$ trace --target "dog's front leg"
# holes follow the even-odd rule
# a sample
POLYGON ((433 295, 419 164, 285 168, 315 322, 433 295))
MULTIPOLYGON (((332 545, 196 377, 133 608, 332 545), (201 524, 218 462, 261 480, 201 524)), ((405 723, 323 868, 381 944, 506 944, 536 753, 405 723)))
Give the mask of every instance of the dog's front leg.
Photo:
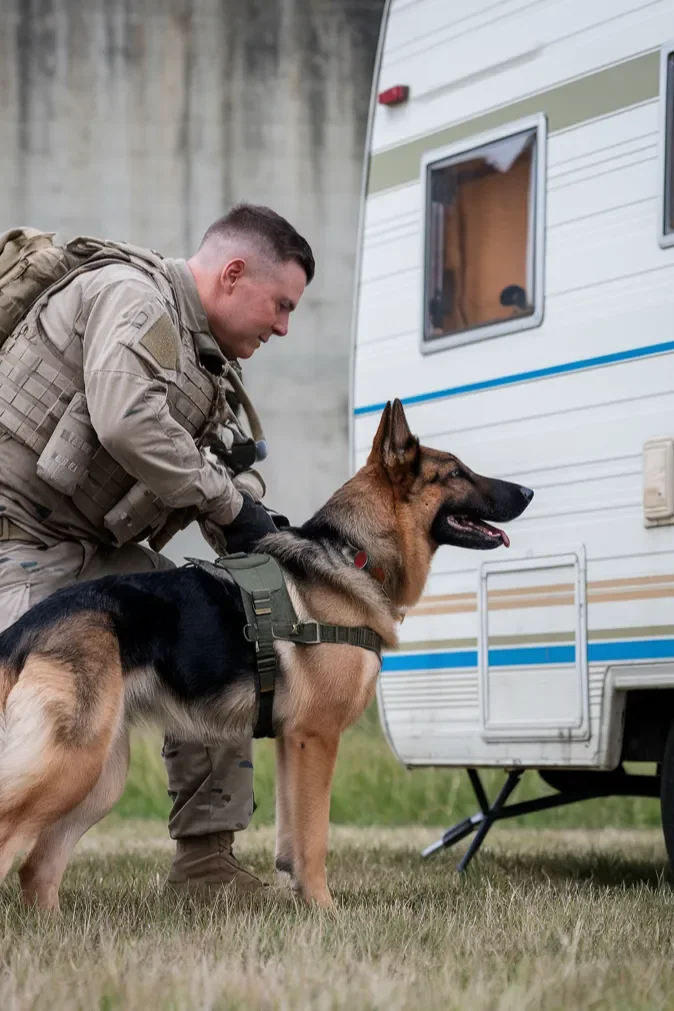
POLYGON ((339 740, 339 735, 331 736, 293 732, 286 739, 292 822, 292 850, 294 875, 304 899, 329 907, 332 901, 326 878, 326 862, 331 787, 339 740))
POLYGON ((293 886, 295 886, 292 844, 292 824, 291 795, 289 779, 289 768, 288 745, 284 737, 278 736, 276 740, 276 831, 275 864, 277 871, 289 874, 293 879, 293 886))

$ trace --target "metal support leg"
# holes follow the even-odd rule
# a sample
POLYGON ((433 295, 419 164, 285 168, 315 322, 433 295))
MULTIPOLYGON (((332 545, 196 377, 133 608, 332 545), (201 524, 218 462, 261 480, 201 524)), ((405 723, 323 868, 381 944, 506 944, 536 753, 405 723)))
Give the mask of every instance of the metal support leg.
POLYGON ((423 850, 421 856, 425 858, 432 855, 441 850, 456 844, 479 828, 490 809, 487 797, 478 772, 475 768, 467 768, 467 772, 481 811, 476 814, 466 818, 446 831, 441 838, 423 850))
POLYGON ((479 774, 475 768, 468 768, 467 772, 480 807, 483 814, 486 815, 489 810, 489 804, 479 774))
POLYGON ((464 871, 481 845, 487 833, 495 821, 519 816, 599 797, 614 796, 632 796, 657 797, 660 793, 660 776, 645 776, 629 775, 621 768, 613 773, 588 772, 581 780, 576 773, 573 778, 562 779, 561 773, 540 774, 559 793, 506 806, 506 802, 524 773, 523 769, 511 771, 494 804, 490 806, 477 770, 472 768, 467 771, 481 810, 446 831, 442 838, 422 851, 422 857, 427 857, 453 845, 475 832, 475 836, 457 868, 459 872, 464 871))
POLYGON ((519 782, 523 769, 509 773, 506 781, 493 804, 486 813, 469 847, 457 866, 458 872, 463 872, 467 867, 475 854, 482 844, 487 833, 498 816, 506 801, 519 782))
POLYGON ((468 768, 467 772, 481 810, 481 813, 468 817, 446 831, 441 838, 423 850, 421 855, 424 859, 443 849, 451 846, 459 842, 478 828, 489 811, 489 804, 478 771, 474 768, 468 768))
POLYGON ((424 849, 420 855, 424 858, 428 857, 445 848, 452 846, 474 832, 485 816, 481 813, 464 819, 456 825, 446 831, 441 838, 424 849))

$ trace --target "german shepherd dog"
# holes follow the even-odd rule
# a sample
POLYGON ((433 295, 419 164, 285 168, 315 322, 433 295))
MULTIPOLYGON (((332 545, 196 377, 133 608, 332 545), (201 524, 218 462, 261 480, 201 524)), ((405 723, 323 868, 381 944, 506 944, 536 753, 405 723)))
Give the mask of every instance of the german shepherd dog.
MULTIPOLYGON (((104 578, 61 589, 31 609, 0 636, 0 882, 4 879, 19 849, 29 850, 19 872, 24 899, 57 910, 59 884, 76 840, 111 809, 123 790, 128 764, 128 729, 133 720, 152 719, 177 737, 211 743, 252 734, 257 709, 253 648, 242 635, 246 619, 238 589, 196 567, 104 578)), ((518 485, 477 475, 452 454, 421 446, 410 430, 400 401, 385 407, 367 462, 305 525, 266 536, 259 548, 279 561, 299 619, 372 628, 390 649, 397 645, 397 624, 422 593, 436 549, 442 544, 485 550, 510 544, 506 533, 485 521, 507 522, 523 513, 534 493, 518 485), (368 558, 364 568, 353 563, 356 553, 368 558)), ((341 733, 360 716, 373 697, 380 664, 375 652, 347 644, 308 645, 276 641, 279 671, 273 714, 277 754, 277 821, 276 868, 289 873, 303 898, 328 907, 332 902, 325 871, 331 783, 341 733)))

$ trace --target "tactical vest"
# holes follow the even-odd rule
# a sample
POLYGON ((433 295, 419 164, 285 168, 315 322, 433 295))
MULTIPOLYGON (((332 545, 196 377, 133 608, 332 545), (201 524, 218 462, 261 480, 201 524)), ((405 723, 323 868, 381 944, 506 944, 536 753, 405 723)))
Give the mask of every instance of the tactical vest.
POLYGON ((40 326, 40 314, 48 299, 82 272, 112 264, 127 263, 150 277, 161 295, 182 339, 184 367, 174 383, 169 383, 167 401, 171 415, 197 441, 210 426, 233 416, 226 402, 227 387, 224 375, 216 378, 198 363, 192 336, 178 317, 177 300, 158 254, 125 244, 100 242, 100 254, 69 271, 39 296, 23 321, 5 341, 0 352, 0 427, 37 455, 37 476, 69 499, 84 517, 116 546, 148 535, 171 512, 140 482, 128 474, 99 443, 89 417, 84 390, 82 341, 71 341, 64 351, 53 346, 40 326))

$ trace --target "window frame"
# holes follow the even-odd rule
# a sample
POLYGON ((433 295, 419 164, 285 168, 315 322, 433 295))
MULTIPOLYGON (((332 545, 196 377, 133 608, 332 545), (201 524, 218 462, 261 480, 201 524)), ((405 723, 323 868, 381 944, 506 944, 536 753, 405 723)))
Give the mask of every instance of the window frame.
POLYGON ((674 223, 669 231, 666 223, 674 218, 674 184, 668 185, 668 179, 671 179, 674 160, 674 39, 661 47, 660 54, 659 99, 659 115, 658 120, 659 132, 658 183, 658 242, 661 248, 668 248, 674 245, 674 223), (668 127, 671 123, 671 145, 667 144, 668 127), (672 61, 672 71, 671 76, 669 71, 670 57, 672 61))
POLYGON ((424 355, 540 326, 544 317, 545 241, 546 181, 547 171, 547 117, 541 113, 510 122, 492 130, 469 136, 462 140, 424 153, 421 160, 421 265, 422 311, 420 350, 424 355), (533 278, 534 304, 533 311, 530 315, 480 325, 448 335, 433 337, 426 337, 429 260, 431 231, 429 227, 430 213, 429 201, 431 171, 463 160, 472 152, 527 131, 536 131, 532 170, 535 185, 530 192, 529 214, 534 216, 531 244, 527 251, 527 272, 533 278))

